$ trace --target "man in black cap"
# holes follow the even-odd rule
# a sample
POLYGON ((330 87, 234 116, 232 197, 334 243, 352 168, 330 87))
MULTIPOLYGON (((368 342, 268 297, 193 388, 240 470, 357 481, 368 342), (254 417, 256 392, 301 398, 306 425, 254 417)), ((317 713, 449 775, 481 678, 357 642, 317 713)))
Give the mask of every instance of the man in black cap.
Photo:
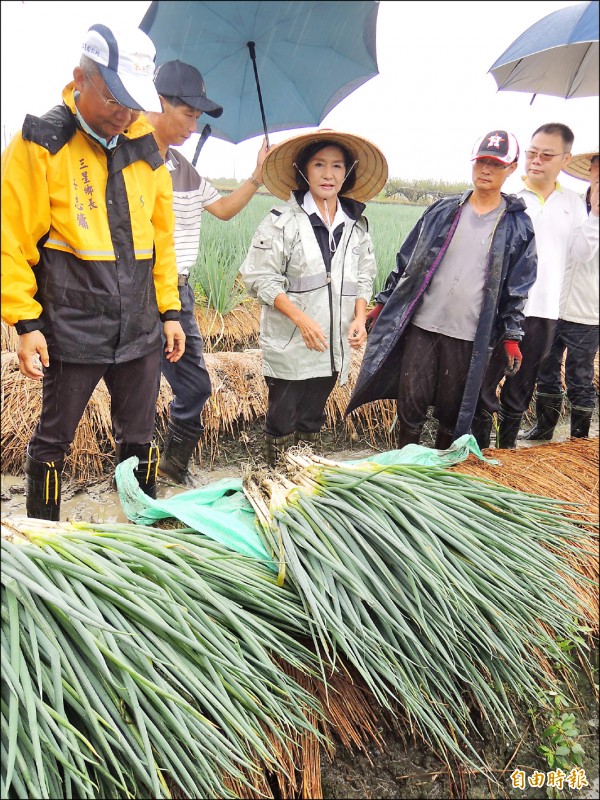
POLYGON ((266 140, 260 149, 255 170, 245 183, 231 194, 222 197, 208 181, 201 177, 189 161, 178 151, 171 150, 171 146, 181 146, 197 129, 198 119, 204 113, 216 118, 222 114, 222 107, 207 98, 205 84, 201 73, 192 66, 177 60, 160 64, 155 73, 154 82, 162 103, 163 113, 148 113, 148 120, 155 129, 154 135, 173 181, 175 224, 175 244, 181 305, 181 323, 186 335, 186 349, 184 355, 176 364, 163 357, 161 368, 173 391, 166 440, 159 467, 160 473, 186 485, 194 485, 187 469, 203 429, 200 419, 201 412, 211 393, 211 384, 203 356, 203 342, 194 314, 194 291, 188 284, 190 271, 197 259, 200 241, 201 216, 205 209, 221 220, 229 220, 246 206, 261 185, 262 164, 267 153, 266 140))

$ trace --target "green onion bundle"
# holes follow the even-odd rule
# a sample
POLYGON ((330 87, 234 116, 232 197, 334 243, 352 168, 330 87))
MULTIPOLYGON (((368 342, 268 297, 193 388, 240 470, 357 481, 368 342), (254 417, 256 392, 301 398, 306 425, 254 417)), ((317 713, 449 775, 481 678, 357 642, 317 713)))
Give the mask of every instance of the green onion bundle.
POLYGON ((319 735, 308 719, 321 719, 320 705, 275 663, 273 653, 304 674, 313 672, 314 656, 297 641, 309 631, 299 600, 289 589, 276 587, 270 569, 189 531, 161 530, 131 525, 94 525, 45 522, 23 518, 2 520, 2 798, 168 797, 174 784, 191 797, 237 797, 231 783, 248 787, 259 797, 265 769, 276 772, 291 761, 299 731, 319 735))
POLYGON ((286 583, 293 583, 302 598, 324 669, 341 652, 357 669, 380 703, 388 708, 398 701, 412 726, 444 757, 451 754, 473 765, 477 759, 470 735, 478 733, 471 709, 475 708, 494 727, 507 732, 516 725, 508 698, 535 700, 541 688, 553 688, 549 659, 569 670, 570 662, 555 641, 575 636, 591 615, 574 588, 588 579, 569 561, 598 557, 590 532, 578 525, 561 502, 508 489, 492 482, 432 467, 410 465, 340 464, 290 451, 284 455, 291 479, 274 476, 261 485, 246 478, 246 491, 262 522, 266 543, 275 558, 285 562, 286 583), (263 511, 270 501, 270 517, 263 511))

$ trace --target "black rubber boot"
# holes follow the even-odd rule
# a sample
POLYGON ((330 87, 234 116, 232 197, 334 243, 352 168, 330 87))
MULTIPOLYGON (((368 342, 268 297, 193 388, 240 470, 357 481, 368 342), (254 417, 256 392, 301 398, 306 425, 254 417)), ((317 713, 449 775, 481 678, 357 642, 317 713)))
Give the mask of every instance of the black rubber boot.
POLYGON ((293 444, 294 436, 292 433, 281 437, 273 437, 265 433, 264 440, 264 456, 269 466, 275 466, 281 454, 293 444))
POLYGON ((539 440, 550 441, 553 436, 555 428, 559 420, 562 408, 563 400, 563 394, 556 395, 540 393, 538 392, 536 396, 536 423, 532 429, 528 431, 523 438, 526 440, 539 440))
POLYGON ((159 464, 159 473, 166 477, 170 477, 178 483, 187 486, 194 486, 195 482, 189 473, 189 464, 198 444, 199 439, 203 431, 202 426, 188 424, 169 419, 164 447, 159 464))
POLYGON ((523 414, 512 413, 508 412, 504 409, 501 409, 498 414, 499 428, 497 438, 497 448, 502 449, 516 449, 516 444, 520 426, 522 420, 523 414))
POLYGON ((487 411, 482 410, 475 413, 471 426, 471 432, 476 440, 479 447, 482 450, 490 447, 491 432, 493 424, 493 415, 487 411))
POLYGON ((419 443, 422 431, 422 427, 416 428, 411 428, 407 426, 403 426, 398 423, 397 426, 397 449, 400 449, 408 444, 417 444, 419 443))
POLYGON ((310 446, 315 453, 320 453, 322 448, 321 436, 320 432, 294 432, 294 445, 302 444, 306 444, 310 446))
POLYGON ((26 509, 27 517, 55 521, 59 521, 60 517, 61 491, 61 475, 65 457, 51 462, 41 462, 34 459, 26 452, 25 472, 26 476, 26 509))
POLYGON ((447 450, 452 444, 454 440, 453 432, 448 432, 446 429, 438 428, 434 445, 435 449, 442 450, 447 450))
POLYGON ((571 438, 588 438, 594 408, 571 406, 571 438))
POLYGON ((156 478, 158 469, 159 451, 158 447, 152 442, 141 444, 125 443, 117 444, 116 449, 117 463, 121 463, 134 455, 140 460, 134 472, 135 476, 142 491, 152 498, 156 500, 156 478))

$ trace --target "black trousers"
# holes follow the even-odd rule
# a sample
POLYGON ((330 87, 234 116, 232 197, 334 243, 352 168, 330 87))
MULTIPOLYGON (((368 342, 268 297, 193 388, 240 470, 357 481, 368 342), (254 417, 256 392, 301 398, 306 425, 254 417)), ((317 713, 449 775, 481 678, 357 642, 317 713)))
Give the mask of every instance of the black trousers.
POLYGON ((563 385, 561 368, 564 354, 566 349, 565 376, 567 396, 571 405, 582 408, 594 408, 595 403, 594 372, 594 360, 599 348, 599 326, 583 324, 559 320, 557 324, 553 343, 549 353, 542 363, 538 377, 537 390, 545 394, 558 394, 562 392, 563 385))
POLYGON ((507 364, 507 358, 502 341, 497 344, 490 358, 483 382, 477 409, 492 414, 498 412, 501 406, 510 414, 523 414, 528 408, 532 399, 541 364, 549 352, 553 341, 557 321, 539 317, 527 317, 524 321, 524 335, 520 345, 522 356, 522 364, 515 376, 506 376, 498 398, 497 389, 504 375, 507 364))
MULTIPOLYGON (((179 361, 172 363, 168 361, 164 352, 161 359, 161 369, 173 392, 173 400, 170 406, 170 417, 175 420, 200 427, 200 416, 204 406, 211 394, 211 384, 203 354, 203 342, 194 313, 195 298, 192 288, 187 285, 179 287, 179 294, 181 303, 180 322, 186 336, 185 351, 179 361)), ((163 334, 163 347, 166 342, 163 334)))
POLYGON ((303 380, 285 380, 265 376, 268 392, 268 405, 265 422, 265 434, 274 437, 282 437, 294 432, 305 433, 318 433, 326 420, 325 405, 336 384, 338 373, 334 375, 303 380))
POLYGON ((398 420, 401 426, 419 430, 426 420, 429 405, 434 407, 434 415, 441 429, 451 434, 454 430, 460 409, 472 354, 473 342, 459 339, 421 329, 414 325, 410 325, 405 335, 400 367, 397 403, 398 420))
POLYGON ((144 357, 119 364, 85 364, 62 362, 51 358, 49 367, 44 370, 42 408, 40 418, 28 446, 30 456, 39 461, 51 461, 61 459, 70 447, 80 420, 97 384, 103 378, 111 397, 111 416, 114 438, 117 443, 146 444, 153 439, 159 386, 161 350, 158 349, 144 357))

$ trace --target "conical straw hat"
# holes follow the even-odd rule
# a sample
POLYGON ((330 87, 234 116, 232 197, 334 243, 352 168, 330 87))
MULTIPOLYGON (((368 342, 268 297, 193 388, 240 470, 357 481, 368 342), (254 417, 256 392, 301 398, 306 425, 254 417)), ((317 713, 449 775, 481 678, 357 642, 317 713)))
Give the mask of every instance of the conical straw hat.
POLYGON ((362 202, 367 202, 379 193, 387 181, 388 171, 386 159, 378 147, 368 140, 354 134, 324 129, 318 131, 293 137, 274 146, 270 149, 263 164, 262 178, 267 189, 276 196, 287 201, 292 190, 298 189, 294 165, 300 153, 307 145, 320 141, 338 142, 346 148, 357 162, 354 168, 356 179, 354 187, 348 191, 344 191, 343 195, 362 202))
POLYGON ((573 157, 563 171, 573 177, 589 181, 590 179, 590 169, 592 157, 600 155, 597 147, 595 150, 573 156, 573 157))

